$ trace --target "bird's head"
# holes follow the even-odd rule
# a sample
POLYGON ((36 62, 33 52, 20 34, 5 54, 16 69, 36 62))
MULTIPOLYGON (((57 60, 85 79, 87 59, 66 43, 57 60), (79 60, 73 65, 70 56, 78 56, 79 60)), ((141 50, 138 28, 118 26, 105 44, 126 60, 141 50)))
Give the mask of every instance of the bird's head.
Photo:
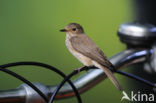
POLYGON ((66 32, 66 34, 70 34, 75 35, 83 34, 84 32, 84 31, 81 25, 80 25, 76 23, 71 23, 67 25, 67 27, 66 25, 64 29, 60 30, 62 32, 66 32))

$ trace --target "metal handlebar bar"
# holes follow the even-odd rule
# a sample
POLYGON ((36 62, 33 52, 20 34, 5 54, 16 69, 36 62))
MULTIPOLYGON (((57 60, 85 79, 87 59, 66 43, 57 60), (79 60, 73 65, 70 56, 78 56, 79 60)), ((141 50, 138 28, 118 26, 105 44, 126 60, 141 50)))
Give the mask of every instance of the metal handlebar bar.
MULTIPOLYGON (((40 101, 40 103, 44 103, 44 100, 39 96, 37 92, 36 92, 30 87, 26 84, 22 84, 22 85, 15 89, 7 90, 0 90, 0 103, 5 103, 3 102, 12 103, 18 103, 16 102, 25 103, 31 103, 34 101, 40 101)), ((126 66, 131 65, 137 63, 144 62, 153 54, 153 50, 151 49, 128 49, 110 58, 110 60, 114 66, 117 68, 115 69, 120 69, 126 66)), ((93 87, 99 83, 107 77, 103 71, 99 69, 94 69, 90 70, 85 74, 79 77, 73 81, 74 84, 80 93, 82 93, 88 90, 93 87)), ((69 84, 65 84, 60 90, 56 97, 56 99, 66 98, 74 96, 74 93, 70 85, 69 84)), ((38 83, 34 83, 34 85, 38 88, 46 95, 50 96, 53 92, 55 90, 56 86, 45 86, 44 84, 38 83)))

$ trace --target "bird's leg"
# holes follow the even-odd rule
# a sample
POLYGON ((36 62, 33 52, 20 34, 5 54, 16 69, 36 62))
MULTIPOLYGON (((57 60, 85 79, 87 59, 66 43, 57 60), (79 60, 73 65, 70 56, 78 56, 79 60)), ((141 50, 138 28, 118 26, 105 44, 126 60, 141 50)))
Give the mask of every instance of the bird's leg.
POLYGON ((74 70, 79 72, 77 73, 79 73, 83 70, 89 67, 86 66, 83 66, 74 70))

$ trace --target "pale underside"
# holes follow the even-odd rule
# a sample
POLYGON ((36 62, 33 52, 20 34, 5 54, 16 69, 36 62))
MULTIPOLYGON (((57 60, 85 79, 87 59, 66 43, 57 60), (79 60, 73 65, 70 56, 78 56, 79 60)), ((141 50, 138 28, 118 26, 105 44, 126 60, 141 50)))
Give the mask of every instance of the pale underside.
POLYGON ((88 66, 92 66, 93 64, 92 65, 92 60, 88 57, 85 56, 74 49, 69 39, 70 39, 72 38, 68 37, 66 39, 66 45, 69 51, 80 61, 83 65, 88 66))

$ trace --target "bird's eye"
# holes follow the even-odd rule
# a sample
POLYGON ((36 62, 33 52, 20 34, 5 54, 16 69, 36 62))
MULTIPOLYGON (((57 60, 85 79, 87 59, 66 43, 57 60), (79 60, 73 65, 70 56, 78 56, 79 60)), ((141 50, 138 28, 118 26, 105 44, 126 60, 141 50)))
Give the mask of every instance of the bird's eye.
POLYGON ((76 28, 71 29, 74 31, 76 31, 76 28))

